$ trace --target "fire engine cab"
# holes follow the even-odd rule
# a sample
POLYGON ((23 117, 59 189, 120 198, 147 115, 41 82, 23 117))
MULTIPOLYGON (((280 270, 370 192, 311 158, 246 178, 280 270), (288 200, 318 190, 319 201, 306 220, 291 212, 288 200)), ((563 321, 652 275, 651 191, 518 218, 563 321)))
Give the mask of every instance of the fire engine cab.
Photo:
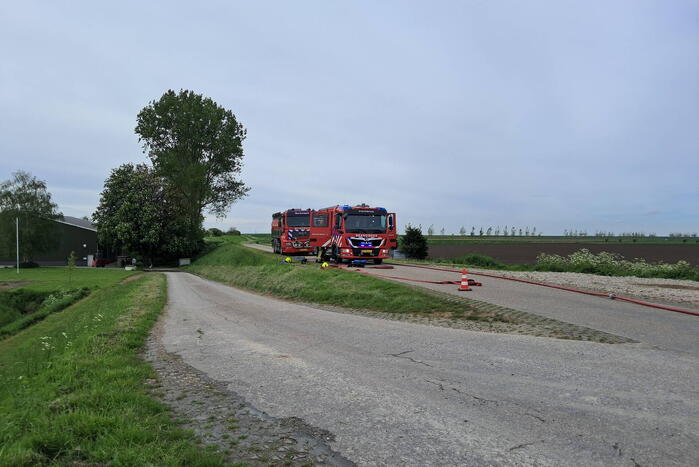
POLYGON ((311 210, 290 209, 285 211, 275 213, 272 217, 271 232, 271 241, 274 252, 286 255, 290 255, 301 254, 306 255, 312 253, 312 247, 310 243, 310 224, 311 210))
POLYGON ((363 262, 371 261, 375 264, 379 264, 390 255, 390 250, 397 248, 397 230, 395 213, 388 213, 386 209, 381 207, 371 207, 365 204, 355 206, 339 205, 313 211, 311 215, 310 240, 314 253, 323 259, 334 259, 337 263, 348 262, 363 262))

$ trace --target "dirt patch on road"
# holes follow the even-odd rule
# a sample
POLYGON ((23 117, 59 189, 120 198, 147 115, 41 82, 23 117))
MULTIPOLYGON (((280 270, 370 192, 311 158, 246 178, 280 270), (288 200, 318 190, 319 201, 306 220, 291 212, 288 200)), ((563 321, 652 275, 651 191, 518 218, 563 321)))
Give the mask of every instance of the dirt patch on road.
POLYGON ((17 281, 15 282, 0 282, 0 291, 9 290, 27 285, 31 283, 31 281, 17 281))
MULTIPOLYGON (((307 424, 302 420, 294 417, 278 419, 258 410, 251 406, 239 395, 227 389, 226 383, 214 380, 182 361, 178 355, 167 352, 161 342, 163 319, 156 324, 147 342, 144 358, 152 364, 158 379, 149 380, 150 392, 172 409, 183 427, 193 430, 205 444, 218 447, 226 456, 228 462, 254 466, 309 466, 313 465, 350 466, 354 464, 330 449, 327 443, 334 440, 334 434, 307 424)), ((279 358, 288 357, 280 354, 279 358)))

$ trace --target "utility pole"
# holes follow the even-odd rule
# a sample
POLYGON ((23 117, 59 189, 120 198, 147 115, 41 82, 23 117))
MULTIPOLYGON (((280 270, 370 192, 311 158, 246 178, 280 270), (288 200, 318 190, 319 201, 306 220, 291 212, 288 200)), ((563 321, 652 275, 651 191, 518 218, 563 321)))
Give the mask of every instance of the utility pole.
POLYGON ((17 273, 18 275, 20 271, 19 268, 19 220, 17 216, 16 218, 16 257, 17 273))

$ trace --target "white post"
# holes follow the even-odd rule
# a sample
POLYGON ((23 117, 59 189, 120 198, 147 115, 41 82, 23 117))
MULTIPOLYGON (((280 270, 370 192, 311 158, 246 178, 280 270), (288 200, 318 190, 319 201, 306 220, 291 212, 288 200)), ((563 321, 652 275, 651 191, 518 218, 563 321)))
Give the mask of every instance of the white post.
POLYGON ((16 258, 17 272, 19 275, 19 224, 19 220, 17 216, 16 219, 16 258))

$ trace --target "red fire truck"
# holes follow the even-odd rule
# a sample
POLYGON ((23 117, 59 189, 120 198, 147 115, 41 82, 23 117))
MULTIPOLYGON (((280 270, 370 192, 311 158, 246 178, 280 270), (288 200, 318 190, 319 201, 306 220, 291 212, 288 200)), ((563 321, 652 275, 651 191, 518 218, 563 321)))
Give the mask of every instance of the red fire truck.
POLYGON ((274 252, 286 255, 305 254, 310 254, 312 250, 310 242, 310 222, 311 210, 290 209, 273 214, 271 228, 271 241, 274 252))
POLYGON ((365 204, 355 206, 339 205, 313 211, 311 217, 311 236, 310 240, 314 253, 325 259, 334 259, 337 263, 346 262, 364 263, 370 260, 375 264, 380 264, 384 259, 388 258, 391 250, 397 248, 397 229, 395 213, 388 213, 386 209, 381 207, 371 207, 365 204))

